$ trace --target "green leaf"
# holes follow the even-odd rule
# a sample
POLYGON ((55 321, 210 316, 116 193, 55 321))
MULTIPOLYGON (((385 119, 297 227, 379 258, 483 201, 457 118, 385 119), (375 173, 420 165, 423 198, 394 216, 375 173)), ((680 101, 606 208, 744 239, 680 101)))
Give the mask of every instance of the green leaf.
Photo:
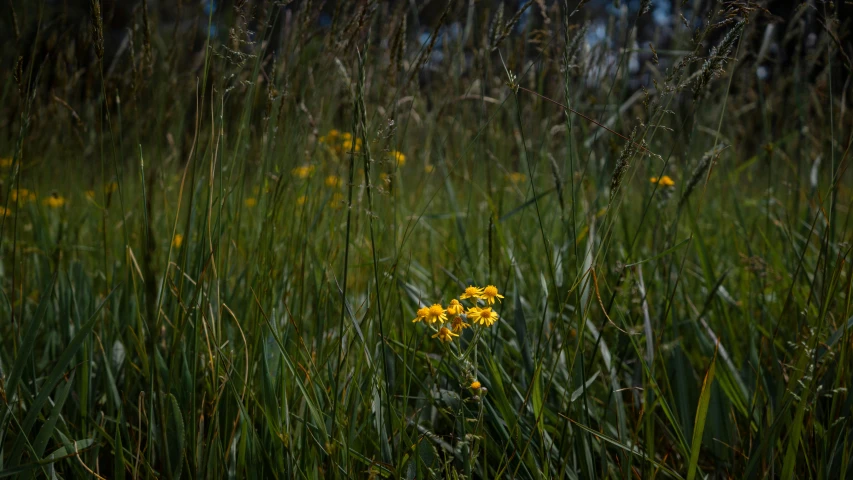
POLYGON ((116 424, 115 434, 114 459, 114 480, 124 480, 126 471, 123 448, 122 446, 121 423, 123 420, 120 415, 116 424))
POLYGON ((697 410, 694 424, 690 458, 688 470, 687 480, 693 480, 696 475, 699 457, 706 419, 708 411, 715 371, 716 355, 716 350, 710 366, 705 376, 697 410))
POLYGON ((114 288, 82 327, 77 332, 54 365, 53 369, 41 387, 38 395, 28 407, 28 413, 21 426, 21 432, 14 444, 10 458, 11 465, 16 465, 19 460, 25 446, 25 442, 30 431, 35 424, 43 407, 47 402, 51 393, 56 385, 64 375, 79 349, 92 331, 98 319, 97 315, 116 289, 114 288))
MULTIPOLYGON (((51 302, 52 292, 58 275, 55 273, 49 284, 45 289, 33 318, 27 326, 25 335, 18 350, 19 354, 7 378, 4 386, 6 394, 9 397, 10 405, 15 397, 17 386, 30 355, 34 350, 35 343, 41 321, 45 315, 47 309, 51 302)), ((7 410, 4 414, 3 421, 0 421, 0 431, 5 429, 7 410)))
POLYGON ((29 463, 24 465, 0 470, 0 478, 19 476, 23 473, 33 470, 41 466, 50 464, 71 456, 75 456, 92 446, 95 441, 92 439, 86 439, 77 441, 70 445, 61 447, 42 460, 38 462, 29 463), (75 450, 75 443, 76 445, 76 453, 75 450))
POLYGON ((168 394, 166 398, 167 420, 168 424, 164 426, 167 433, 167 440, 168 444, 166 449, 167 457, 168 472, 171 478, 175 479, 179 479, 181 475, 184 461, 185 449, 185 431, 183 418, 177 401, 173 394, 168 394))
POLYGON ((49 418, 42 426, 33 444, 33 449, 37 458, 41 458, 49 440, 51 438, 58 419, 60 417, 62 408, 69 395, 73 382, 74 374, 72 373, 68 380, 60 389, 58 394, 54 399, 54 405, 49 418))
POLYGON ((613 438, 601 433, 567 417, 563 417, 568 419, 574 425, 588 433, 606 442, 649 462, 662 472, 673 478, 680 479, 684 479, 679 474, 665 465, 658 462, 647 454, 635 446, 629 446, 613 438))
POLYGON ((787 444, 781 476, 782 480, 788 480, 793 478, 793 472, 795 465, 800 443, 800 438, 802 433, 805 410, 808 402, 809 389, 803 389, 802 396, 797 406, 797 409, 791 425, 791 431, 787 444))
POLYGON ((536 368, 533 378, 533 385, 531 397, 532 405, 538 430, 540 435, 544 436, 544 420, 543 407, 544 401, 543 397, 541 373, 541 366, 536 368))

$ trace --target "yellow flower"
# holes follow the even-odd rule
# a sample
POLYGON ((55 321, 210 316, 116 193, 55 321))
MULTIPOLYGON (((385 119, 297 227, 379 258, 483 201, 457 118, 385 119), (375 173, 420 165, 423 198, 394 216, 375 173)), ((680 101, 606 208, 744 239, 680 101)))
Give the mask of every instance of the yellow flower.
POLYGON ((307 196, 303 195, 297 198, 297 204, 300 205, 300 206, 305 204, 307 200, 307 196))
POLYGON ((23 188, 20 189, 16 189, 11 191, 11 197, 10 199, 13 203, 19 200, 22 202, 30 202, 36 199, 35 193, 23 188))
POLYGON ((427 318, 429 314, 429 308, 427 307, 422 307, 417 310, 416 314, 416 318, 411 322, 415 323, 421 321, 427 318))
POLYGON ((0 168, 7 168, 11 167, 13 163, 13 159, 8 157, 4 158, 0 158, 0 168))
POLYGON ((507 175, 507 177, 512 183, 516 184, 524 182, 526 180, 526 176, 522 173, 518 172, 512 172, 507 175))
POLYGON ((108 183, 104 185, 104 192, 107 194, 111 194, 115 192, 118 188, 118 184, 117 183, 113 181, 108 183))
POLYGON ((470 388, 476 390, 480 389, 481 388, 481 384, 479 381, 475 381, 471 383, 470 388))
POLYGON ((425 173, 431 173, 433 172, 435 167, 431 164, 427 164, 424 169, 425 173))
POLYGON ((467 328, 471 326, 463 320, 461 316, 455 316, 451 322, 451 327, 454 332, 461 332, 465 328, 467 328))
POLYGON ((85 197, 89 200, 94 200, 95 198, 95 191, 93 190, 86 190, 84 193, 85 197))
POLYGON ((396 162, 401 168, 406 162, 406 156, 402 152, 396 151, 391 151, 390 154, 392 159, 396 161, 396 162))
POLYGON ((335 188, 342 186, 342 180, 339 176, 331 175, 326 177, 325 182, 326 187, 335 188))
POLYGON ((651 183, 655 184, 655 183, 665 187, 671 187, 675 185, 675 183, 669 176, 665 175, 659 178, 657 177, 651 177, 650 180, 651 183))
POLYGON ((447 309, 447 313, 451 315, 459 315, 463 313, 464 309, 463 305, 456 299, 452 299, 447 309))
POLYGON ((43 199, 43 204, 51 208, 59 208, 65 205, 66 201, 65 198, 55 193, 50 196, 43 199))
POLYGON ((344 140, 341 145, 342 151, 347 152, 353 151, 356 152, 360 151, 362 145, 362 141, 360 138, 356 138, 354 145, 351 139, 344 140))
POLYGON ((328 144, 333 143, 337 140, 340 135, 339 131, 335 129, 332 129, 324 136, 319 137, 319 142, 328 144))
POLYGON ((250 208, 256 206, 257 204, 257 200, 253 197, 249 197, 244 200, 244 204, 248 207, 250 208))
POLYGON ((451 342, 454 336, 460 336, 454 333, 449 329, 445 327, 441 327, 437 333, 432 336, 432 338, 437 338, 444 342, 451 342))
POLYGON ((495 298, 502 299, 505 297, 499 294, 497 288, 492 285, 488 285, 484 289, 481 298, 485 299, 489 305, 493 304, 495 302, 495 298))
POLYGON ((438 322, 445 322, 447 318, 446 315, 446 310, 439 304, 434 304, 429 307, 428 312, 426 319, 430 324, 438 322))
POLYGON ((479 287, 468 286, 460 297, 460 299, 467 299, 471 298, 478 299, 484 298, 483 295, 483 289, 479 287))
POLYGON ((475 323, 487 326, 490 326, 498 320, 498 315, 490 307, 484 308, 474 307, 467 310, 466 316, 475 323))
POLYGON ((0 206, 0 217, 6 217, 10 215, 11 215, 11 210, 4 208, 6 207, 0 206))
POLYGON ((172 246, 176 248, 180 248, 183 242, 183 238, 182 234, 175 234, 175 235, 172 241, 172 246))
POLYGON ((304 165, 295 168, 291 170, 292 175, 299 178, 304 179, 308 178, 312 174, 314 170, 314 166, 308 165, 304 165))

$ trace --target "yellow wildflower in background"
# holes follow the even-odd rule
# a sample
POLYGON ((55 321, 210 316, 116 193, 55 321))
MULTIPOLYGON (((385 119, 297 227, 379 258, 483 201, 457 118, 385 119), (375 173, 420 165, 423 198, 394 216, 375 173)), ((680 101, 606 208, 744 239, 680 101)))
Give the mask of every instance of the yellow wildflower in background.
POLYGON ((176 248, 180 248, 183 242, 183 238, 182 234, 175 234, 175 235, 172 241, 172 246, 176 248))
POLYGON ((446 314, 446 310, 439 304, 434 304, 429 307, 427 316, 426 321, 430 323, 434 323, 439 321, 444 323, 447 319, 446 314))
POLYGON ((499 293, 496 287, 492 285, 487 285, 483 290, 481 298, 485 299, 489 305, 494 304, 496 297, 499 301, 505 297, 499 293))
POLYGON ((319 137, 319 141, 322 143, 329 144, 333 143, 340 137, 340 133, 337 129, 332 129, 324 136, 319 137))
POLYGON ((512 172, 507 175, 507 177, 512 183, 516 184, 524 182, 526 180, 526 176, 522 173, 518 172, 512 172))
POLYGON ((11 167, 13 163, 13 159, 9 157, 5 157, 7 158, 0 158, 0 168, 7 168, 11 167))
POLYGON ((108 183, 104 185, 104 192, 109 195, 110 194, 114 193, 118 188, 118 184, 114 181, 108 183))
POLYGON ((391 151, 390 154, 392 159, 401 167, 406 163, 406 155, 401 152, 397 151, 391 151))
POLYGON ((452 319, 451 323, 451 327, 454 332, 461 332, 465 328, 470 327, 470 324, 466 323, 462 318, 462 317, 457 315, 452 319))
POLYGON ((10 200, 13 202, 19 201, 24 202, 30 202, 35 201, 36 197, 35 193, 23 188, 19 189, 15 189, 11 191, 11 196, 10 200))
POLYGON ((244 200, 244 204, 248 207, 250 208, 256 206, 257 204, 257 200, 253 197, 249 197, 244 200))
POLYGON ((483 289, 479 287, 475 287, 469 285, 460 297, 460 299, 470 299, 468 298, 480 299, 484 298, 483 295, 483 289))
POLYGON ((429 313, 429 307, 422 307, 417 310, 416 314, 416 318, 411 322, 415 323, 424 320, 428 317, 429 313))
POLYGON ((85 197, 89 200, 94 200, 95 198, 95 191, 93 190, 86 190, 84 193, 85 197))
POLYGON ((326 187, 335 188, 342 186, 342 180, 339 176, 331 175, 326 177, 325 182, 326 187))
POLYGON ((498 320, 498 315, 489 307, 484 308, 472 307, 466 313, 467 318, 477 324, 488 326, 490 326, 498 320))
POLYGON ((51 208, 59 208, 65 205, 66 201, 65 198, 55 193, 52 194, 52 195, 43 199, 43 204, 51 208))
POLYGON ((301 206, 305 204, 307 200, 307 196, 303 195, 297 198, 297 204, 301 206))
POLYGON ((437 333, 432 336, 432 338, 437 338, 444 342, 451 342, 454 336, 458 337, 459 335, 454 333, 449 329, 445 327, 441 327, 437 333))
POLYGON ((347 152, 353 151, 358 153, 361 149, 362 144, 362 140, 359 138, 356 139, 354 145, 351 139, 343 141, 341 145, 342 151, 347 152))
POLYGON ((291 170, 292 175, 301 179, 305 179, 311 176, 314 170, 314 166, 310 165, 304 165, 295 168, 291 170))
POLYGON ((10 215, 11 215, 11 210, 8 209, 2 206, 0 206, 0 217, 6 217, 10 215))
POLYGON ((431 164, 427 164, 424 169, 425 173, 431 173, 433 172, 435 167, 431 164))
POLYGON ((665 175, 659 178, 657 177, 651 177, 650 182, 654 184, 658 184, 665 187, 671 187, 675 185, 675 183, 669 176, 665 175))

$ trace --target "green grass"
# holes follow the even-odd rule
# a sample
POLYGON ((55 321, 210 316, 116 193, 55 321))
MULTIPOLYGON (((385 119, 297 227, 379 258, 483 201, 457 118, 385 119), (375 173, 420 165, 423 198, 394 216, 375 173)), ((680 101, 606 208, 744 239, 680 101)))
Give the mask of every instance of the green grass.
MULTIPOLYGON (((814 11, 831 30, 817 29, 814 46, 785 60, 761 58, 768 14, 744 4, 696 4, 715 27, 689 30, 676 18, 671 44, 651 55, 649 30, 635 31, 636 13, 605 18, 606 33, 615 43, 582 49, 588 7, 531 1, 531 23, 488 2, 430 5, 439 15, 413 11, 411 2, 340 4, 329 27, 316 27, 317 6, 306 2, 286 8, 250 3, 207 19, 188 5, 181 15, 203 27, 185 31, 159 23, 163 11, 136 10, 131 43, 113 60, 116 47, 89 16, 77 24, 49 8, 15 7, 21 37, 2 46, 0 157, 0 280, 0 478, 41 476, 127 478, 852 478, 850 362, 853 322, 851 254, 850 66, 842 47, 848 32, 830 10, 814 11), (494 306, 500 318, 491 328, 474 326, 448 345, 438 341, 425 323, 412 323, 420 307, 457 299, 467 285, 495 285, 505 298, 494 306), (456 20, 467 33, 457 38, 435 35, 456 20), (218 24, 223 37, 206 38, 207 22, 218 24), (329 137, 332 130, 350 134, 360 145, 329 137), (758 66, 767 66, 772 82, 757 79, 758 66), (410 37, 422 30, 431 36, 424 44, 410 37), (648 181, 667 174, 675 186, 648 181), (639 49, 639 72, 627 73, 639 49)), ((779 43, 793 49, 809 34, 795 23, 779 25, 779 43)))

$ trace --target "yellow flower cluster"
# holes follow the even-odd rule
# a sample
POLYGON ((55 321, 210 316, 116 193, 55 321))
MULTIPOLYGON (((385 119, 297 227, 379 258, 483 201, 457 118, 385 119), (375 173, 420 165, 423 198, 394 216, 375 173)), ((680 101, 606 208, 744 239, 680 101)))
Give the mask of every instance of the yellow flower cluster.
POLYGON ((339 188, 343 185, 343 181, 340 177, 333 175, 328 175, 325 180, 325 186, 332 188, 339 188))
POLYGON ((362 140, 358 138, 354 139, 352 134, 348 132, 340 132, 335 129, 331 129, 326 135, 319 137, 319 141, 329 147, 337 154, 353 151, 358 152, 362 146, 362 140))
POLYGON ((669 176, 665 175, 659 178, 657 177, 651 177, 650 180, 651 183, 656 184, 663 187, 671 187, 675 185, 675 182, 669 176))
POLYGON ((0 158, 0 168, 9 168, 11 167, 13 163, 13 159, 9 157, 4 157, 6 158, 0 158))
POLYGON ((476 325, 482 327, 490 327, 499 319, 498 315, 491 307, 496 300, 501 301, 504 297, 493 284, 483 287, 468 286, 460 296, 460 300, 470 300, 474 305, 467 308, 457 299, 452 299, 446 308, 440 304, 436 304, 418 309, 413 323, 423 322, 436 332, 432 337, 444 342, 450 342, 466 328, 472 327, 465 319, 476 325), (481 300, 487 306, 483 307, 478 306, 481 300))
POLYGON ((292 175, 296 177, 301 179, 305 179, 309 177, 313 174, 314 170, 314 166, 310 165, 304 165, 295 168, 291 170, 292 175))
POLYGON ((15 189, 11 191, 10 200, 13 202, 19 201, 22 203, 27 202, 31 202, 36 200, 36 195, 35 193, 24 188, 19 189, 15 189))
POLYGON ((325 135, 318 137, 319 142, 324 144, 331 145, 337 142, 341 134, 337 129, 332 129, 325 135))
POLYGON ((66 199, 60 195, 55 193, 50 196, 43 199, 43 204, 51 208, 59 208, 65 205, 66 199))

